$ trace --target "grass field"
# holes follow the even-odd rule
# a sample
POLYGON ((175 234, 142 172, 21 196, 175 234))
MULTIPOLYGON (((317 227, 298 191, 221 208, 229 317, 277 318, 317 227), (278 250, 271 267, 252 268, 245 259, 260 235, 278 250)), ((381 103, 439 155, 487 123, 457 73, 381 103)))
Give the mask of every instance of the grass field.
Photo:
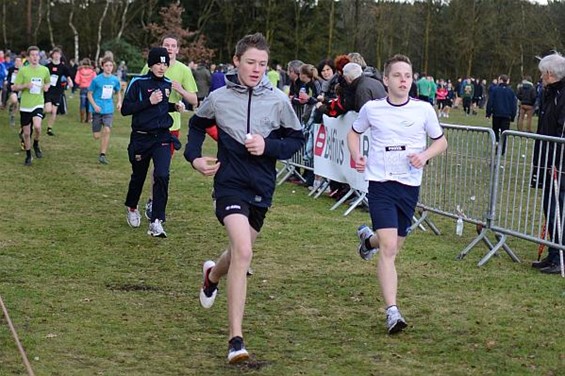
MULTIPOLYGON (((542 275, 528 266, 537 254, 537 245, 515 240, 508 242, 524 263, 514 263, 504 254, 480 268, 475 265, 487 250, 479 245, 462 262, 454 259, 476 234, 468 225, 462 237, 455 236, 454 220, 432 217, 444 234, 436 236, 430 231, 416 231, 409 237, 397 263, 400 278, 399 304, 410 326, 405 332, 391 338, 385 332, 383 306, 375 276, 375 262, 363 262, 356 254, 355 227, 370 220, 365 212, 357 210, 347 217, 328 210, 334 201, 326 197, 312 199, 305 188, 289 184, 280 186, 255 251, 244 324, 246 344, 252 356, 249 362, 236 366, 227 366, 227 322, 225 284, 221 284, 216 306, 209 310, 201 309, 198 300, 202 261, 217 256, 227 240, 213 213, 210 196, 212 180, 198 175, 178 153, 172 163, 166 239, 154 239, 146 235, 147 221, 143 220, 141 229, 132 229, 126 224, 123 204, 130 172, 126 154, 130 119, 116 115, 109 153, 110 165, 100 165, 97 160, 98 145, 93 139, 88 125, 78 123, 77 98, 70 99, 70 114, 58 118, 55 137, 42 136, 43 159, 34 159, 33 166, 23 167, 24 155, 19 148, 16 128, 10 128, 6 111, 0 112, 0 153, 2 162, 0 206, 2 217, 0 232, 0 291, 36 375, 454 375, 535 375, 556 376, 565 374, 565 281, 556 275, 542 275)), ((26 375, 26 371, 4 318, 0 320, 0 375, 26 375)), ((455 110, 448 122, 488 126, 484 116, 463 117, 455 110)))

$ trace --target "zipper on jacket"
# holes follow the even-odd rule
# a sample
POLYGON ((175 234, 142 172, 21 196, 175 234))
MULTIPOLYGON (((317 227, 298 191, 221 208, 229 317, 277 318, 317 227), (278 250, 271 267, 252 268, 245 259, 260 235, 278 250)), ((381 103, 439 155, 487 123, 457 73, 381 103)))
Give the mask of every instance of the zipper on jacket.
POLYGON ((250 119, 251 105, 251 101, 253 92, 253 88, 249 88, 248 90, 249 96, 248 94, 248 99, 247 118, 247 130, 246 134, 250 134, 251 133, 250 126, 250 119))

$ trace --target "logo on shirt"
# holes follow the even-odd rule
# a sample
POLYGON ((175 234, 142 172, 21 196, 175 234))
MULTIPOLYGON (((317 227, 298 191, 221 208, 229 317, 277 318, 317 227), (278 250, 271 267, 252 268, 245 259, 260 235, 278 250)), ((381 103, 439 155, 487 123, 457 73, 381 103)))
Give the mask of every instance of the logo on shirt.
POLYGON ((406 128, 412 127, 415 123, 416 122, 411 121, 403 120, 405 121, 401 121, 401 125, 406 128))

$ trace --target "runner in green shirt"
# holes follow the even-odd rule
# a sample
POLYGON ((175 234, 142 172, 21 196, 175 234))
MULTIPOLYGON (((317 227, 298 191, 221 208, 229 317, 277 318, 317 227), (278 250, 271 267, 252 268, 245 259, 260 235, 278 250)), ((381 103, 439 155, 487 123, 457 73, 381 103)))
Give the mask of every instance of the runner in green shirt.
POLYGON ((39 55, 40 49, 36 46, 30 46, 27 51, 29 65, 20 68, 13 87, 13 91, 21 91, 20 115, 21 133, 23 135, 24 147, 26 152, 25 165, 30 166, 32 162, 31 149, 31 136, 32 132, 31 127, 33 124, 34 136, 33 148, 37 158, 42 158, 42 153, 39 145, 39 141, 41 133, 41 123, 43 118, 44 94, 50 88, 50 74, 48 68, 39 64, 39 55))

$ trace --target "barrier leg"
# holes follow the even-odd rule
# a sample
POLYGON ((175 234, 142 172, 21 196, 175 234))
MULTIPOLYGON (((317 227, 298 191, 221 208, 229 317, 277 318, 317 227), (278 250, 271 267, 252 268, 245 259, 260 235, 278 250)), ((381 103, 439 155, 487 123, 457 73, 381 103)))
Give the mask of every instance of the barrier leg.
POLYGON ((461 260, 469 253, 471 249, 486 237, 486 234, 488 230, 487 228, 483 228, 478 236, 462 251, 459 254, 456 258, 456 260, 461 260))
POLYGON ((330 208, 330 210, 334 210, 342 204, 349 199, 349 198, 355 191, 352 187, 343 197, 330 208))
MULTIPOLYGON (((502 246, 503 249, 507 254, 514 262, 521 263, 521 260, 519 259, 505 241, 504 243, 503 241, 502 246)), ((500 240, 502 235, 498 233, 495 233, 496 238, 499 240, 500 240)))
POLYGON ((277 184, 277 185, 281 185, 289 178, 294 174, 295 168, 294 166, 290 165, 289 165, 286 167, 285 168, 287 172, 282 179, 281 178, 277 184))
POLYGON ((422 224, 426 219, 426 218, 428 215, 428 211, 425 210, 420 213, 420 217, 419 219, 414 215, 412 219, 414 223, 411 225, 409 230, 410 232, 417 228, 419 228, 423 231, 427 231, 426 230, 422 224))
POLYGON ((345 212, 344 215, 345 216, 346 216, 351 213, 354 209, 362 203, 366 195, 366 193, 364 192, 360 194, 358 193, 360 192, 356 191, 355 192, 358 196, 358 197, 345 212))
POLYGON ((498 243, 495 245, 493 247, 479 262, 478 265, 479 267, 483 265, 490 260, 490 259, 504 244, 506 240, 506 235, 502 234, 503 235, 500 235, 498 243))
POLYGON ((441 232, 433 222, 430 218, 425 218, 424 222, 429 226, 436 236, 437 235, 441 235, 441 232))
POLYGON ((314 198, 319 198, 326 190, 330 185, 330 181, 326 179, 324 179, 317 192, 315 193, 314 198))

